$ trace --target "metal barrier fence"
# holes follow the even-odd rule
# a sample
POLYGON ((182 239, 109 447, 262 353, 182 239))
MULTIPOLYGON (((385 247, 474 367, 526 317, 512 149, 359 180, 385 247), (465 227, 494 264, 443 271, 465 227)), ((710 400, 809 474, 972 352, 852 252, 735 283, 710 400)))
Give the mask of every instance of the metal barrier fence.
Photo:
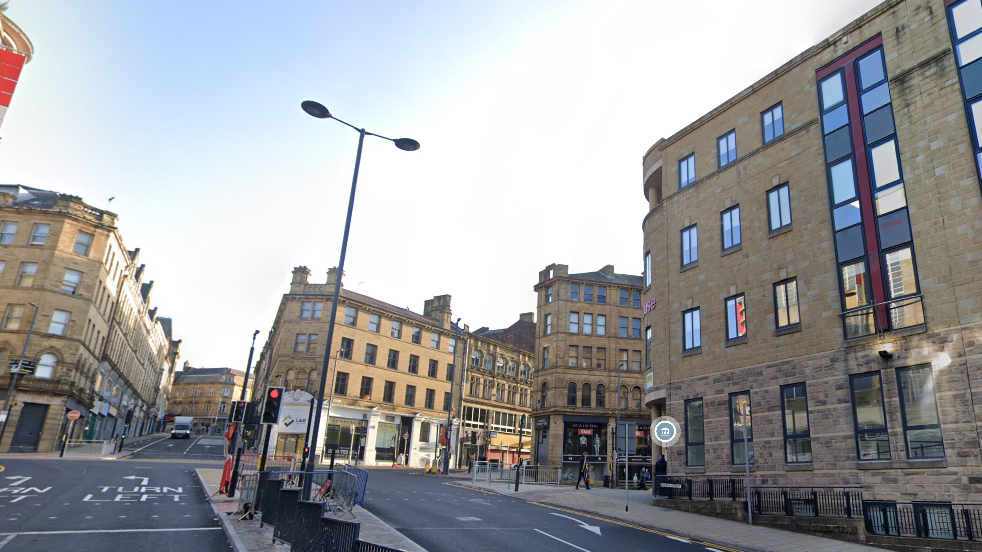
POLYGON ((114 440, 68 440, 65 449, 65 456, 108 456, 114 454, 116 443, 114 440))
POLYGON ((277 522, 274 526, 273 542, 279 541, 289 543, 293 541, 294 528, 296 524, 297 516, 296 516, 301 490, 296 488, 291 488, 287 489, 281 489, 276 506, 277 512, 277 522))
POLYGON ((269 472, 267 476, 270 480, 282 481, 282 489, 303 489, 305 476, 311 478, 308 492, 298 499, 314 502, 324 502, 330 511, 336 513, 349 513, 354 517, 353 508, 362 504, 367 489, 368 471, 349 465, 343 465, 339 470, 316 470, 312 472, 290 471, 269 472))
POLYGON ((549 484, 553 485, 572 484, 572 481, 562 481, 562 468, 557 466, 524 465, 520 468, 515 464, 506 464, 491 462, 475 462, 472 468, 472 483, 492 485, 499 484, 514 484, 516 477, 516 469, 520 469, 519 479, 520 483, 531 484, 549 484))
POLYGON ((982 504, 928 503, 905 503, 870 501, 864 501, 863 508, 865 527, 869 533, 878 535, 953 540, 982 540, 982 504))
POLYGON ((250 473, 242 476, 239 481, 237 492, 239 507, 238 511, 244 514, 249 513, 255 509, 258 489, 259 477, 259 473, 250 473))

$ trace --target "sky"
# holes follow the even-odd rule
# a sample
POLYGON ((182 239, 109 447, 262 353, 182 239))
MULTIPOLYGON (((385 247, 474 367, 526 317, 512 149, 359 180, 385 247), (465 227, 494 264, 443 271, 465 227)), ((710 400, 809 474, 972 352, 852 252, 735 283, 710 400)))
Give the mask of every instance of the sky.
POLYGON ((359 134, 339 122, 312 118, 299 109, 301 100, 317 100, 344 122, 390 138, 409 137, 421 142, 420 151, 404 152, 378 137, 365 140, 345 266, 344 287, 421 314, 425 299, 450 293, 454 315, 471 327, 504 328, 535 309, 537 273, 552 263, 568 265, 571 273, 595 271, 611 263, 619 274, 642 274, 642 220, 648 210, 642 187, 642 156, 661 136, 666 138, 880 3, 876 0, 699 2, 551 0, 435 1, 211 0, 203 3, 150 0, 11 0, 7 15, 32 39, 36 55, 24 70, 0 133, 0 181, 77 195, 91 205, 117 213, 126 248, 140 248, 147 280, 155 281, 152 305, 173 321, 174 339, 182 339, 181 358, 193 367, 245 367, 254 330, 261 348, 296 265, 312 269, 311 283, 325 283, 327 268, 337 266, 359 134))

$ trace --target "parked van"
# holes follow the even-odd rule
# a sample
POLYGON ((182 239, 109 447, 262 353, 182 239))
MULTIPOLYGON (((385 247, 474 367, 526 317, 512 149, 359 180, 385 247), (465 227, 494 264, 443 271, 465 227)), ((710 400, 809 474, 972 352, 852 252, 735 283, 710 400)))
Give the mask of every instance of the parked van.
POLYGON ((171 438, 190 438, 192 433, 193 417, 185 416, 180 416, 175 418, 174 426, 171 432, 171 438))

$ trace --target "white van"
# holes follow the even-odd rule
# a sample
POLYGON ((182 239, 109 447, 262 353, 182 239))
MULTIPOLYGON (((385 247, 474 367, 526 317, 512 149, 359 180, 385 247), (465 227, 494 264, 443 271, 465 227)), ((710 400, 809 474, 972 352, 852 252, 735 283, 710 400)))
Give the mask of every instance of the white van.
POLYGON ((174 426, 171 432, 171 438, 188 438, 192 435, 193 417, 182 416, 180 417, 176 417, 174 426))

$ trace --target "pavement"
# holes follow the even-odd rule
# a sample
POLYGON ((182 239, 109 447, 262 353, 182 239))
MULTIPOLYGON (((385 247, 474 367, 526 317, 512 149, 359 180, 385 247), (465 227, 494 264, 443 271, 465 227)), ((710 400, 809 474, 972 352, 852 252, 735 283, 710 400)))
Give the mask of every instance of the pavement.
MULTIPOLYGON (((164 433, 156 433, 135 437, 125 439, 123 450, 117 450, 113 454, 106 456, 86 456, 70 455, 69 457, 75 459, 85 458, 98 459, 122 459, 130 456, 141 447, 156 441, 170 437, 170 432, 164 433)), ((12 453, 0 453, 0 457, 33 458, 56 458, 60 457, 60 449, 54 452, 12 453)))

